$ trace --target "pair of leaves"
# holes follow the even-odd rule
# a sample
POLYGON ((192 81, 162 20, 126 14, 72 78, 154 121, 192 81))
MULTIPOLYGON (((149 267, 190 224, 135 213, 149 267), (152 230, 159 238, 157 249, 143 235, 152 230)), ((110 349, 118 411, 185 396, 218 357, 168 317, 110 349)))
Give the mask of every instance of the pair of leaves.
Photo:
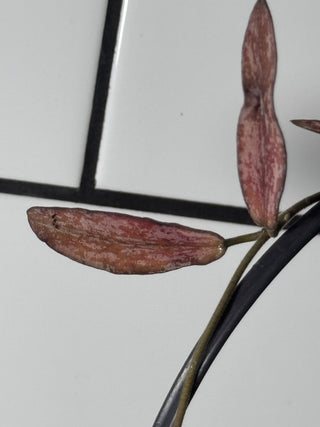
MULTIPOLYGON (((136 274, 159 273, 190 265, 209 263, 219 258, 225 253, 226 247, 224 239, 216 233, 193 229, 176 224, 167 224, 144 218, 112 213, 89 211, 81 209, 46 208, 35 207, 28 210, 28 217, 31 227, 40 239, 46 242, 50 247, 76 261, 115 273, 136 274)), ((275 37, 271 15, 265 0, 258 0, 251 15, 243 44, 242 65, 242 77, 245 99, 238 123, 238 167, 241 186, 251 216, 257 224, 266 228, 271 235, 277 224, 279 203, 284 184, 286 171, 286 152, 282 135, 274 110, 273 95, 277 59, 275 37)))

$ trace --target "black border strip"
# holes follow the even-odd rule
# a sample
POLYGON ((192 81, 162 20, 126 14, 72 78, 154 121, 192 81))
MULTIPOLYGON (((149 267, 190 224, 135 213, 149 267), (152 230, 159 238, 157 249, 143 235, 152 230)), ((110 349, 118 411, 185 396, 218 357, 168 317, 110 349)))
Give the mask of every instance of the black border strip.
MULTIPOLYGON (((285 233, 278 238, 275 242, 261 257, 241 281, 234 293, 229 303, 227 308, 210 340, 204 355, 203 361, 198 371, 191 399, 193 396, 219 352, 241 320, 251 307, 279 273, 306 244, 320 232, 320 223, 319 219, 320 211, 320 202, 305 214, 285 233)), ((192 351, 181 369, 168 394, 152 427, 171 427, 176 413, 181 392, 193 351, 192 351)), ((315 335, 317 332, 317 325, 309 325, 308 329, 313 328, 315 335)), ((248 413, 250 410, 250 402, 248 401, 248 413)), ((285 314, 286 307, 282 308, 285 314)), ((273 346, 272 341, 268 345, 273 346)), ((277 349, 273 348, 276 354, 277 349)))
POLYGON ((108 190, 97 189, 87 193, 83 193, 79 189, 72 187, 67 187, 23 181, 4 179, 0 178, 0 192, 10 194, 40 198, 57 200, 111 207, 174 215, 188 217, 243 224, 254 225, 246 208, 230 206, 163 197, 130 193, 108 190))
POLYGON ((112 70, 113 60, 115 51, 123 1, 121 0, 109 0, 108 3, 105 23, 104 28, 97 74, 90 121, 89 125, 85 155, 80 186, 80 191, 83 193, 91 192, 95 187, 95 178, 100 146, 106 107, 112 70))

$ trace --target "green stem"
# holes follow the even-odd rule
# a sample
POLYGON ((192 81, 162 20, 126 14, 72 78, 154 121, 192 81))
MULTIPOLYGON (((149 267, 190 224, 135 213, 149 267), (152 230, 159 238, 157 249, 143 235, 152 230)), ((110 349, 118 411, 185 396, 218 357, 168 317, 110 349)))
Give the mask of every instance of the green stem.
POLYGON ((234 237, 227 239, 224 240, 224 243, 226 247, 227 248, 231 246, 239 244, 253 241, 257 240, 257 239, 261 233, 261 230, 258 231, 258 232, 246 234, 234 237))
POLYGON ((277 235, 281 228, 283 228, 297 213, 315 203, 319 201, 320 201, 320 192, 317 192, 301 200, 279 214, 278 220, 278 224, 275 235, 277 235))
MULTIPOLYGON (((191 394, 199 367, 201 365, 206 348, 235 290, 240 279, 248 265, 256 254, 268 239, 271 237, 264 228, 258 232, 235 237, 225 240, 226 247, 255 240, 255 242, 241 262, 232 277, 209 322, 199 340, 195 348, 190 362, 188 368, 181 393, 173 425, 173 427, 181 427, 188 406, 190 401, 191 394)), ((290 208, 279 214, 278 221, 278 225, 273 236, 274 238, 284 226, 299 212, 314 203, 320 200, 320 191, 303 199, 290 207, 290 208)))
POLYGON ((233 275, 208 324, 201 336, 194 350, 184 382, 180 397, 179 402, 174 421, 173 427, 181 427, 190 399, 192 390, 199 367, 202 361, 205 350, 219 321, 225 310, 230 300, 243 273, 254 256, 269 238, 267 231, 263 229, 257 233, 256 241, 241 262, 233 275))

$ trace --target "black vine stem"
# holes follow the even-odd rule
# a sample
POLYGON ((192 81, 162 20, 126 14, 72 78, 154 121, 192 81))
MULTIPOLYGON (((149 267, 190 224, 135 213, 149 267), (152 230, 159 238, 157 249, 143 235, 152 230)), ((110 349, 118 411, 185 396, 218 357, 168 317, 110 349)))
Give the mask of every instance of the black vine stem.
MULTIPOLYGON (((320 202, 313 207, 297 221, 281 236, 274 243, 251 269, 239 284, 209 343, 204 360, 199 369, 192 395, 193 396, 218 353, 240 321, 258 298, 276 276, 307 243, 320 232, 320 202)), ((183 366, 166 398, 152 427, 171 427, 174 419, 184 381, 189 363, 193 352, 191 353, 183 366)))

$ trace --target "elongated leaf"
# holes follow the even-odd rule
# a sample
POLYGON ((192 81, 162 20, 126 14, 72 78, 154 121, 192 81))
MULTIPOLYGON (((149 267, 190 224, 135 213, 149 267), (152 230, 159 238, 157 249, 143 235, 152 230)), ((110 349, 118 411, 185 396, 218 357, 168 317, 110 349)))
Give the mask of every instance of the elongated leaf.
POLYGON ((286 153, 284 141, 274 109, 273 94, 276 72, 277 57, 275 37, 272 19, 269 9, 265 0, 258 0, 251 14, 245 36, 242 54, 242 79, 245 100, 239 118, 237 134, 238 170, 242 191, 252 219, 259 225, 265 227, 271 232, 276 227, 280 200, 283 190, 286 173, 286 153))
POLYGON ((312 132, 320 133, 320 120, 304 119, 298 119, 290 121, 297 126, 298 126, 307 130, 314 131, 312 132))
POLYGON ((33 207, 27 212, 30 225, 35 234, 49 246, 58 252, 78 262, 97 268, 120 274, 143 274, 164 272, 180 268, 185 266, 209 263, 221 257, 225 253, 224 238, 212 232, 193 229, 176 224, 158 222, 148 218, 142 218, 116 213, 99 212, 80 209, 33 207))

